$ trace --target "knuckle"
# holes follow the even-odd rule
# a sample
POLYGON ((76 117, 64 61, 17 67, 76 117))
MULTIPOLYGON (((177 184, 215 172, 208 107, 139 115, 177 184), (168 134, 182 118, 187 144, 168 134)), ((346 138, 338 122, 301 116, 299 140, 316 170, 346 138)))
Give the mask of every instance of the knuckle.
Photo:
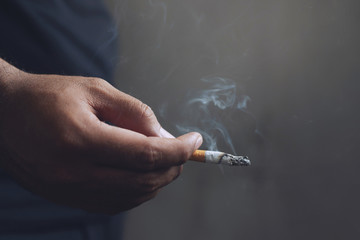
POLYGON ((86 78, 86 82, 85 80, 86 84, 88 84, 90 87, 95 88, 96 88, 102 85, 102 82, 103 80, 99 78, 93 77, 89 78, 86 78))
POLYGON ((86 79, 86 83, 88 86, 90 92, 94 94, 106 94, 108 91, 106 83, 103 79, 94 77, 95 78, 88 78, 86 79))
POLYGON ((179 167, 179 173, 177 177, 181 175, 183 171, 184 167, 185 166, 181 165, 179 167))
POLYGON ((150 144, 147 144, 143 149, 142 155, 140 161, 139 161, 141 165, 140 167, 145 170, 150 171, 156 169, 157 162, 161 159, 162 155, 160 151, 158 151, 155 147, 150 144))
POLYGON ((181 174, 183 169, 183 166, 178 166, 180 167, 176 167, 176 170, 174 176, 172 180, 174 180, 178 178, 181 174))
POLYGON ((155 179, 149 178, 145 178, 140 181, 140 191, 143 193, 151 193, 157 190, 158 186, 157 188, 157 181, 155 179))
POLYGON ((150 200, 156 197, 159 192, 159 190, 157 190, 151 193, 147 196, 147 200, 146 201, 150 200))
POLYGON ((146 200, 147 201, 154 199, 157 195, 158 193, 158 191, 155 192, 149 195, 148 196, 146 200))
POLYGON ((152 109, 147 105, 141 102, 140 103, 140 118, 143 119, 151 119, 155 117, 155 115, 152 109))
POLYGON ((92 84, 97 85, 102 84, 102 83, 104 80, 100 78, 96 77, 91 77, 86 79, 92 84))
POLYGON ((186 148, 182 147, 180 147, 178 153, 178 163, 179 165, 183 164, 187 161, 190 156, 189 157, 189 153, 186 148))
POLYGON ((172 167, 167 177, 167 181, 164 185, 170 184, 172 182, 177 179, 180 175, 182 171, 182 166, 175 166, 177 167, 172 167))

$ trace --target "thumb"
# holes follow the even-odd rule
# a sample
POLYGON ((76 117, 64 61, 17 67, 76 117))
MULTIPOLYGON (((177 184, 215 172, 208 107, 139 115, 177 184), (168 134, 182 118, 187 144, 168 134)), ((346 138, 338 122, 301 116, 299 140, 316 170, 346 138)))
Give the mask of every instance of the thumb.
POLYGON ((173 136, 163 129, 157 119, 154 113, 150 107, 139 100, 116 89, 102 80, 106 91, 92 91, 92 103, 97 115, 100 119, 118 127, 128 129, 149 136, 172 138, 173 136))

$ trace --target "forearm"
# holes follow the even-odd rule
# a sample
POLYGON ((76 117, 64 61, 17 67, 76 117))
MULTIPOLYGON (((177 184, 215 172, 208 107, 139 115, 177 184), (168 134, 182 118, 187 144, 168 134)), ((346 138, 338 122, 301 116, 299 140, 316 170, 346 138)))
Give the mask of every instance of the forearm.
MULTIPOLYGON (((4 60, 0 58, 0 117, 1 115, 0 122, 0 131, 1 129, 1 120, 4 116, 3 115, 3 111, 5 103, 5 98, 8 82, 8 77, 13 67, 5 61, 4 60)), ((1 131, 0 133, 0 141, 1 139, 1 131)))
POLYGON ((11 65, 7 63, 7 62, 0 58, 0 87, 4 87, 3 86, 5 82, 6 77, 8 74, 10 66, 11 65))
POLYGON ((7 65, 8 65, 4 60, 0 58, 0 117, 1 115, 0 120, 0 167, 1 169, 3 160, 4 156, 4 151, 2 135, 2 120, 4 116, 3 112, 4 102, 4 98, 6 86, 6 79, 7 65))
POLYGON ((0 104, 1 102, 1 97, 3 94, 5 90, 5 82, 7 67, 8 64, 2 59, 0 57, 0 104))
POLYGON ((20 72, 20 70, 19 70, 4 60, 0 58, 0 105, 0 110, 4 99, 3 99, 7 89, 8 89, 10 83, 12 78, 14 77, 17 72, 20 72))
POLYGON ((6 117, 7 117, 5 113, 5 108, 10 107, 5 105, 7 105, 6 97, 7 99, 7 94, 11 80, 16 72, 20 71, 2 59, 0 57, 0 169, 2 166, 3 161, 5 158, 9 158, 7 153, 6 148, 4 145, 3 132, 4 134, 3 124, 6 117))

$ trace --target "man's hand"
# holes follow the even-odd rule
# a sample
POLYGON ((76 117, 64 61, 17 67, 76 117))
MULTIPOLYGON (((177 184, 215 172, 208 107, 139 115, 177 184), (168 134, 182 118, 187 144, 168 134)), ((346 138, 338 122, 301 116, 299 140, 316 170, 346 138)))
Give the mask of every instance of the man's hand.
POLYGON ((150 108, 136 99, 117 90, 103 80, 94 78, 28 74, 17 69, 0 60, 0 92, 0 146, 7 152, 8 158, 0 157, 0 165, 21 184, 29 190, 55 202, 95 212, 112 214, 132 208, 154 197, 160 189, 171 182, 180 174, 183 164, 202 143, 202 137, 196 133, 190 133, 174 139, 170 134, 163 130, 150 108))

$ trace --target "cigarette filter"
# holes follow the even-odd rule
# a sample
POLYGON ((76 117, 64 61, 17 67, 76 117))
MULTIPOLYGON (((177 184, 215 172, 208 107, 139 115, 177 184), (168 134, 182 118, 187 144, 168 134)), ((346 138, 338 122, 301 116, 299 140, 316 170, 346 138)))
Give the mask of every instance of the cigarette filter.
POLYGON ((200 150, 196 150, 192 155, 190 158, 191 161, 194 161, 206 163, 220 164, 232 166, 248 166, 252 164, 247 156, 235 156, 227 153, 215 151, 200 150))

